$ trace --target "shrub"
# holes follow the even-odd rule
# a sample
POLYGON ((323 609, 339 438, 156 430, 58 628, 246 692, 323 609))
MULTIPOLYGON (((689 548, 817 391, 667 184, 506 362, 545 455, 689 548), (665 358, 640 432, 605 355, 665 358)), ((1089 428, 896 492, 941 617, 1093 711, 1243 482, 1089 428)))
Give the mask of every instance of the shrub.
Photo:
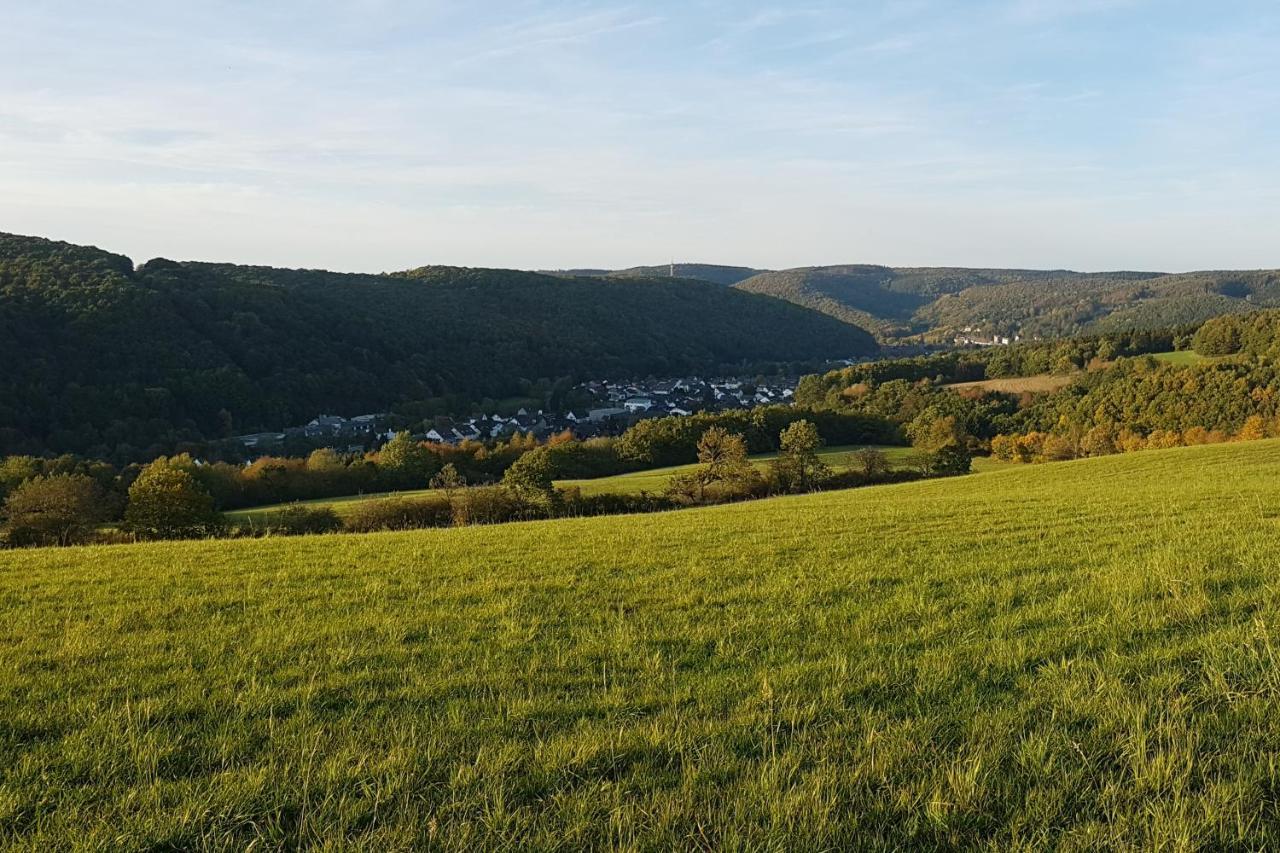
POLYGON ((301 504, 293 504, 270 515, 266 526, 269 533, 280 535, 299 535, 329 533, 339 530, 342 526, 342 521, 334 510, 328 506, 309 506, 301 504))
POLYGON ((853 453, 851 459, 851 467, 857 467, 868 479, 882 476, 892 468, 885 453, 875 448, 862 448, 853 453))
POLYGON ((1064 461, 1072 459, 1076 456, 1075 448, 1070 440, 1066 437, 1054 434, 1046 434, 1041 445, 1041 461, 1064 461))
POLYGON ((708 480, 704 474, 697 472, 674 475, 669 482, 666 493, 667 499, 677 505, 685 506, 699 504, 717 504, 768 496, 770 484, 760 472, 748 464, 737 471, 730 477, 708 480))
POLYGON ((957 445, 949 445, 931 453, 925 454, 926 473, 937 476, 949 476, 970 473, 972 456, 965 447, 957 445))
POLYGON ((395 530, 406 530, 448 526, 452 523, 453 513, 449 499, 442 497, 410 498, 389 498, 358 503, 347 513, 344 524, 347 530, 358 533, 395 530))
POLYGON ((1015 436, 1003 434, 999 434, 991 439, 990 446, 991 455, 998 460, 1007 461, 1013 461, 1018 458, 1018 450, 1016 438, 1015 436))
POLYGON ((453 502, 453 522, 458 525, 492 524, 547 517, 547 510, 539 504, 527 500, 515 490, 498 486, 485 487, 475 487, 462 490, 453 502))
POLYGON ((434 490, 443 491, 448 499, 452 500, 453 494, 459 489, 467 485, 465 477, 461 474, 453 463, 447 463, 442 468, 429 482, 429 487, 434 490))
POLYGON ((909 469, 889 470, 871 477, 857 470, 850 470, 834 473, 823 482, 822 491, 841 490, 881 484, 907 482, 921 479, 926 475, 920 471, 909 469))
POLYGON ((668 497, 643 492, 636 494, 626 494, 608 493, 583 496, 578 489, 562 493, 562 516, 591 516, 647 513, 675 509, 680 505, 668 497))

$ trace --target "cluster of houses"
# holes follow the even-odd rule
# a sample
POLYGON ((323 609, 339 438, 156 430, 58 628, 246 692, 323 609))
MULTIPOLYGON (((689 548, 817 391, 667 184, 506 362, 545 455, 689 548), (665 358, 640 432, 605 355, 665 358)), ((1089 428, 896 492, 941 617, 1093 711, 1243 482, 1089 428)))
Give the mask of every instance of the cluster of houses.
MULTIPOLYGON (((593 403, 576 411, 558 413, 521 409, 513 415, 479 414, 464 418, 435 418, 413 432, 415 439, 455 445, 467 441, 492 441, 518 434, 531 434, 540 439, 567 431, 580 438, 619 434, 639 420, 671 416, 687 416, 699 411, 712 411, 791 403, 798 377, 766 380, 687 377, 662 380, 620 381, 600 380, 584 383, 576 388, 576 399, 590 399, 593 403)), ((393 436, 390 413, 375 413, 348 418, 322 414, 306 424, 279 432, 259 433, 238 436, 234 439, 251 455, 280 452, 286 445, 328 447, 352 453, 376 448, 393 436)))
POLYGON ((762 382, 739 379, 706 379, 688 377, 674 379, 624 382, 601 380, 584 383, 576 388, 580 397, 590 397, 596 404, 573 412, 555 413, 522 409, 512 416, 476 415, 466 419, 438 418, 421 436, 424 440, 454 444, 469 440, 492 440, 519 433, 531 434, 540 439, 567 431, 580 439, 620 433, 639 420, 671 416, 687 416, 697 412, 790 403, 797 379, 793 378, 762 382))
POLYGON ((981 328, 977 327, 965 326, 954 338, 954 343, 958 346, 977 346, 981 347, 1000 346, 1009 346, 1022 340, 1021 335, 1016 334, 1011 337, 994 333, 988 336, 984 334, 981 328))
POLYGON ((360 452, 387 440, 384 431, 391 417, 389 413, 373 413, 360 415, 350 418, 334 415, 321 414, 303 426, 288 428, 281 432, 256 433, 236 436, 235 440, 248 452, 277 452, 291 441, 312 444, 318 447, 330 447, 350 452, 360 452))
POLYGON ((619 382, 604 380, 588 382, 579 387, 605 406, 633 413, 650 412, 663 414, 686 415, 699 410, 718 410, 790 403, 798 378, 783 378, 774 380, 730 378, 706 379, 687 377, 677 379, 619 382))

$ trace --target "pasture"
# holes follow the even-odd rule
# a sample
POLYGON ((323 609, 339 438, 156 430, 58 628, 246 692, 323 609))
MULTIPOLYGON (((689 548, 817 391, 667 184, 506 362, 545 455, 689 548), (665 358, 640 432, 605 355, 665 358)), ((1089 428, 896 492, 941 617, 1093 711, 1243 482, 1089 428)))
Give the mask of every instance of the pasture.
POLYGON ((0 552, 0 847, 16 849, 413 849, 1263 849, 1280 845, 1280 667, 1280 441, 1165 450, 669 513, 410 532, 0 552))
POLYGON ((949 384, 947 387, 955 390, 978 389, 988 391, 1014 394, 1029 393, 1049 393, 1059 390, 1078 378, 1078 374, 1046 374, 1023 377, 1010 377, 949 384))
POLYGON ((1160 361, 1178 366, 1190 366, 1205 361, 1207 358, 1192 350, 1180 350, 1155 354, 1153 357, 1160 361))

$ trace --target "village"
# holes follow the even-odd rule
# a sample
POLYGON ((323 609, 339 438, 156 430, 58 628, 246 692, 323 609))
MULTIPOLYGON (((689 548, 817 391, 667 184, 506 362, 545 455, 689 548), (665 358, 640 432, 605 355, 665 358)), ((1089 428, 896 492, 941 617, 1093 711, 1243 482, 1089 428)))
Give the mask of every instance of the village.
POLYGON ((986 334, 980 327, 970 326, 964 326, 953 339, 955 345, 959 347, 972 346, 982 347, 1001 346, 1008 346, 1022 341, 1022 337, 1019 333, 1012 336, 995 333, 986 334))
MULTIPOLYGON (((463 418, 437 417, 410 429, 412 436, 423 441, 454 445, 469 441, 495 441, 517 434, 529 434, 540 440, 566 431, 581 439, 620 434, 639 420, 671 416, 687 416, 699 411, 718 411, 790 404, 799 376, 770 378, 709 378, 690 377, 623 381, 598 379, 575 386, 575 398, 588 399, 593 403, 570 411, 556 412, 521 408, 513 413, 477 413, 463 418)), ((398 418, 391 413, 372 413, 348 417, 322 413, 307 423, 279 431, 240 435, 233 438, 247 456, 253 456, 324 447, 354 453, 376 449, 395 435, 398 418)))

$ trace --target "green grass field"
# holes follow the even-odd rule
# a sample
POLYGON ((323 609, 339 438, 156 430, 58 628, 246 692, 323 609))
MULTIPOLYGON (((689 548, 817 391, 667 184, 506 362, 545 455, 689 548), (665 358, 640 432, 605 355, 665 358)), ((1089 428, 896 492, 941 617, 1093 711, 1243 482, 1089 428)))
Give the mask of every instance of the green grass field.
MULTIPOLYGON (((576 487, 585 495, 610 493, 635 494, 646 492, 657 494, 663 493, 673 475, 695 469, 697 465, 683 465, 598 478, 560 481, 556 484, 561 487, 576 487)), ((361 502, 395 496, 409 498, 433 495, 433 489, 419 490, 316 499, 298 502, 310 506, 331 506, 340 516, 361 502)), ((276 504, 231 511, 226 514, 233 520, 261 523, 271 520, 269 516, 291 504, 276 504)), ((849 455, 860 447, 854 446, 824 448, 819 454, 834 471, 841 471, 849 468, 849 455)), ((902 465, 912 452, 909 447, 879 447, 888 457, 891 464, 902 465)), ((987 470, 1000 464, 996 460, 981 459, 975 461, 975 470, 987 470)), ((763 469, 777 454, 766 454, 752 457, 757 466, 763 469)))
POLYGON ((0 552, 0 847, 19 849, 737 849, 1267 849, 1280 841, 1280 441, 1176 449, 668 513, 412 532, 0 552))
POLYGON ((1192 350, 1183 350, 1181 351, 1172 351, 1155 354, 1153 357, 1160 361, 1180 366, 1189 366, 1206 360, 1206 357, 1199 354, 1192 350))

